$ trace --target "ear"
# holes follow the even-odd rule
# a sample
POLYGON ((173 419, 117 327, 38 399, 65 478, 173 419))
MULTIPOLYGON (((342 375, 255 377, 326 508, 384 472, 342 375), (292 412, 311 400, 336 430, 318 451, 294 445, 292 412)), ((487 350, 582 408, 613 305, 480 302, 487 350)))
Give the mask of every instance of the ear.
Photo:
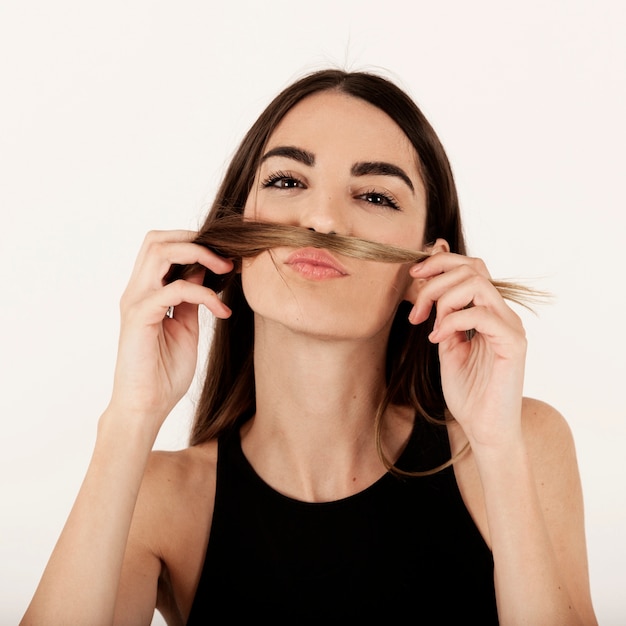
MULTIPOLYGON (((413 303, 415 302, 421 284, 423 284, 423 279, 416 278, 409 279, 406 290, 404 294, 403 300, 413 303)), ((438 238, 432 243, 425 245, 423 251, 428 254, 433 255, 442 252, 450 252, 450 247, 447 241, 441 238, 438 238)))
POLYGON ((431 255, 442 252, 450 252, 450 247, 447 241, 441 238, 437 238, 434 242, 429 244, 424 247, 424 251, 431 255))

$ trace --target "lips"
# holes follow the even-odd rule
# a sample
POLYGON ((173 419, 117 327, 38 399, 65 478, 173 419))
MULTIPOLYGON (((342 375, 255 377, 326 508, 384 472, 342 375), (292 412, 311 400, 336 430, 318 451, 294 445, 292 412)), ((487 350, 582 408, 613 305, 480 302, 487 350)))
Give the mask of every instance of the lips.
POLYGON ((324 250, 315 248, 303 248, 295 251, 287 257, 285 264, 289 266, 295 271, 308 278, 320 280, 330 278, 337 278, 349 275, 347 270, 329 253, 324 250))

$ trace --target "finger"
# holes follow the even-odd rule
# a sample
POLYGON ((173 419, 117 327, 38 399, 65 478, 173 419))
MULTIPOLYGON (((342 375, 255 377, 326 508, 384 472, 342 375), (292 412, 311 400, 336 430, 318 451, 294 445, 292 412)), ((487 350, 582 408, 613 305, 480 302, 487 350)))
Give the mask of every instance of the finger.
POLYGON ((460 266, 468 266, 475 272, 488 278, 491 278, 488 270, 482 259, 467 256, 454 253, 439 252, 432 255, 419 263, 412 266, 409 271, 410 275, 417 278, 429 278, 449 271, 460 266))
POLYGON ((171 230, 150 230, 145 237, 145 242, 157 241, 170 242, 168 241, 192 242, 198 235, 197 231, 182 229, 173 229, 171 230))
MULTIPOLYGON (((414 324, 420 323, 426 320, 429 316, 434 304, 439 301, 442 296, 458 285, 471 280, 478 276, 469 265, 464 264, 457 266, 445 273, 436 275, 428 279, 420 278, 414 279, 413 290, 416 294, 414 301, 414 305, 409 315, 409 321, 414 324)), ((461 308, 472 301, 471 297, 458 308, 461 308)))
POLYGON ((461 341, 467 339, 466 332, 476 333, 490 340, 491 344, 512 345, 519 342, 518 340, 524 337, 524 332, 520 320, 511 321, 503 318, 488 307, 480 306, 474 306, 462 309, 449 314, 436 323, 429 337, 433 343, 442 343, 462 333, 461 341))
POLYGON ((197 236, 197 232, 189 230, 177 229, 179 230, 152 230, 146 233, 137 257, 137 260, 140 264, 153 246, 160 243, 172 243, 176 242, 185 243, 191 243, 197 236))
MULTIPOLYGON (((188 307, 193 310, 194 317, 197 317, 196 313, 197 311, 197 306, 189 303, 182 303, 178 306, 177 319, 180 320, 185 321, 186 308, 188 307), (182 313, 183 317, 180 317, 182 313)), ((198 271, 197 273, 191 274, 184 279, 187 281, 199 285, 203 285, 204 271, 198 271)), ((176 306, 170 305, 166 312, 166 318, 173 319, 176 306)))
POLYGON ((151 292, 148 296, 128 307, 125 312, 127 317, 140 317, 148 324, 162 323, 170 307, 175 307, 182 316, 176 315, 175 319, 181 319, 188 307, 185 305, 192 305, 192 310, 196 309, 198 305, 203 305, 217 317, 223 319, 228 318, 232 313, 229 307, 225 305, 214 291, 199 284, 185 280, 178 280, 151 292))
POLYGON ((177 280, 162 288, 158 293, 162 307, 168 302, 167 309, 171 306, 181 308, 187 305, 203 305, 217 317, 223 319, 230 317, 232 311, 212 289, 205 287, 201 284, 196 283, 185 280, 177 280))
POLYGON ((232 261, 222 258, 203 246, 185 241, 164 240, 160 237, 153 237, 145 243, 139 256, 131 277, 131 282, 140 288, 156 288, 162 285, 163 280, 173 264, 187 265, 199 264, 217 274, 223 274, 232 271, 233 267, 232 261))
POLYGON ((507 313, 510 309, 494 286, 485 277, 474 274, 463 280, 460 280, 441 293, 437 299, 437 310, 436 321, 440 320, 450 313, 472 306, 487 306, 503 317, 507 317, 507 313))
POLYGON ((155 256, 155 262, 157 265, 156 274, 164 278, 173 264, 184 265, 189 265, 198 264, 211 271, 216 274, 224 274, 232 271, 234 265, 232 261, 219 256, 212 251, 202 245, 191 243, 172 243, 168 242, 159 244, 160 248, 155 256))

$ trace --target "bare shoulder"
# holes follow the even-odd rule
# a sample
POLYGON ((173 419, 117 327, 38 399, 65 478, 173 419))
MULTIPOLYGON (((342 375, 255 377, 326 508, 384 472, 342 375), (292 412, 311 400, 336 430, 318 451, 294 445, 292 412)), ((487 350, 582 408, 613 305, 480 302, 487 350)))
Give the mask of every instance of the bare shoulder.
MULTIPOLYGON (((582 495, 574 439, 571 429, 566 419, 555 407, 541 400, 525 397, 522 406, 522 427, 526 448, 536 482, 538 494, 545 509, 566 506, 573 507, 579 520, 582 513, 582 495)), ((461 456, 455 466, 455 473, 468 508, 473 512, 484 534, 488 535, 484 513, 484 496, 476 464, 471 451, 461 456)), ((459 425, 455 424, 449 429, 451 443, 453 451, 459 452, 467 440, 459 425)))
MULTIPOLYGON (((524 396, 522 406, 522 426, 525 442, 528 449, 534 469, 558 463, 567 457, 575 461, 575 452, 574 439, 569 425, 565 417, 553 406, 541 400, 524 396)), ((453 455, 460 453, 467 441, 462 429, 458 423, 452 422, 448 428, 453 455)), ((460 472, 478 473, 470 451, 470 455, 462 455, 457 464, 460 472)))
POLYGON ((533 398, 524 398, 522 408, 522 423, 524 435, 535 473, 539 479, 544 472, 552 475, 556 472, 562 476, 569 474, 572 480, 578 483, 578 467, 576 455, 574 438, 569 424, 564 416, 553 406, 543 401, 533 398))
MULTIPOLYGON (((581 534, 583 527, 583 501, 581 484, 573 434, 564 416, 554 407, 538 399, 525 398, 523 405, 523 426, 526 445, 531 462, 539 496, 541 500, 544 513, 553 519, 553 523, 561 532, 566 526, 581 534)), ((567 536, 564 532, 561 537, 567 536)))
POLYGON ((154 451, 151 455, 146 471, 138 503, 149 515, 151 521, 147 521, 154 549, 168 566, 177 562, 180 554, 188 551, 189 541, 201 537, 203 541, 212 515, 217 461, 217 445, 215 441, 177 451, 154 451))
POLYGON ((553 406, 539 399, 524 397, 522 407, 522 415, 524 431, 527 437, 532 441, 537 438, 541 438, 546 435, 551 435, 556 438, 552 443, 571 444, 573 441, 571 430, 565 417, 553 406))
POLYGON ((208 480, 214 480, 217 460, 217 446, 215 440, 207 443, 175 451, 162 451, 158 450, 151 453, 144 477, 142 489, 146 498, 160 500, 172 497, 177 498, 187 493, 194 493, 196 487, 208 480))
POLYGON ((217 443, 212 442, 176 451, 155 451, 151 453, 138 497, 128 542, 120 589, 119 606, 129 606, 137 595, 137 581, 145 578, 147 572, 152 572, 150 585, 154 595, 153 606, 157 606, 170 624, 184 623, 190 608, 202 567, 213 510, 217 456, 217 443))

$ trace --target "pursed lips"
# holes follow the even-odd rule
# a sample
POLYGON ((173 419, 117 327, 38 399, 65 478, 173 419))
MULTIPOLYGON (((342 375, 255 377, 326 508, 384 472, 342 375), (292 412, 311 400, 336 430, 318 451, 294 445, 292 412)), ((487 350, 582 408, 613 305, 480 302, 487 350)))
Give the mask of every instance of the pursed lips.
POLYGON ((320 279, 347 276, 348 272, 331 254, 322 249, 312 248, 303 248, 295 251, 288 256, 285 263, 304 276, 309 278, 320 279))

